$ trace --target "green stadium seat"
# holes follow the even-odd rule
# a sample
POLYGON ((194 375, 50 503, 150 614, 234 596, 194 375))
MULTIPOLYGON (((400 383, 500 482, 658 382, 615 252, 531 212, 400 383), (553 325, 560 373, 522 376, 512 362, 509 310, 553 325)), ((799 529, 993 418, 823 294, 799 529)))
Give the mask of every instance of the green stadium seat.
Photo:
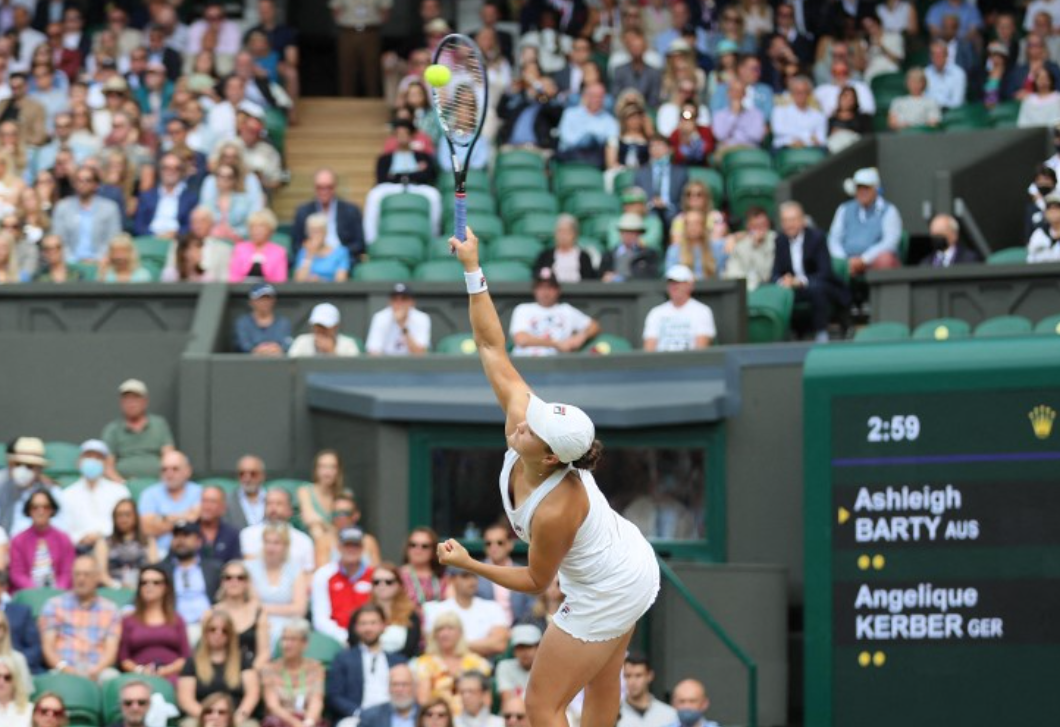
POLYGON ((621 192, 627 188, 635 185, 635 170, 625 169, 615 175, 613 182, 613 189, 616 194, 621 192))
POLYGON ((727 152, 722 158, 722 171, 727 179, 734 171, 750 168, 773 169, 773 160, 768 151, 758 148, 749 148, 745 149, 735 149, 727 152))
POLYGON ((990 128, 991 121, 985 106, 979 103, 967 104, 948 111, 943 116, 942 126, 946 131, 959 130, 974 130, 990 128))
POLYGON ((236 491, 239 487, 239 483, 237 479, 229 477, 217 476, 211 476, 213 477, 197 478, 197 482, 204 486, 214 486, 222 488, 228 494, 236 491))
POLYGON ((515 260, 531 267, 544 248, 544 244, 537 238, 527 235, 506 235, 493 240, 489 245, 488 261, 515 260))
POLYGON ((524 216, 535 214, 542 214, 555 215, 559 210, 559 204, 555 197, 546 190, 526 190, 516 194, 510 195, 504 199, 501 206, 503 219, 509 228, 524 216))
POLYGON ((373 261, 386 260, 395 260, 400 262, 412 269, 425 258, 425 246, 421 240, 413 237, 406 237, 389 233, 380 237, 368 247, 368 258, 373 261))
POLYGON ((604 187, 603 173, 598 169, 592 167, 580 165, 559 165, 556 170, 556 175, 554 181, 554 187, 557 195, 562 198, 583 191, 602 191, 604 187))
POLYGON ((91 263, 86 263, 76 262, 67 265, 70 269, 80 274, 82 281, 88 282, 97 281, 98 265, 91 263))
POLYGON ((581 349, 581 353, 592 355, 610 355, 616 353, 632 352, 634 348, 630 341, 624 337, 613 334, 601 333, 586 343, 584 347, 581 349))
POLYGON ((46 587, 23 589, 16 592, 12 597, 13 601, 25 605, 31 609, 35 618, 38 617, 46 602, 51 598, 66 592, 61 589, 46 587))
POLYGON ((990 318, 980 323, 975 329, 974 334, 975 338, 984 338, 1026 335, 1032 333, 1033 329, 1032 323, 1026 317, 1015 315, 1007 315, 990 318))
MULTIPOLYGON (((487 194, 474 194, 466 197, 466 205, 469 214, 480 214, 497 215, 497 204, 494 196, 487 194)), ((450 211, 450 215, 454 214, 452 205, 446 205, 446 209, 450 211)))
POLYGON ((413 279, 421 281, 453 282, 462 280, 464 269, 462 264, 453 256, 447 259, 443 258, 423 261, 417 266, 413 274, 413 279))
POLYGON ((355 265, 353 269, 353 279, 359 281, 407 281, 410 276, 410 269, 398 260, 381 260, 375 261, 369 260, 355 265))
POLYGON ((881 93, 889 93, 897 96, 906 95, 907 91, 904 73, 895 72, 879 74, 872 78, 870 86, 874 96, 878 98, 881 93))
POLYGON ((549 191, 548 180, 544 173, 534 172, 523 169, 514 169, 498 172, 495 178, 495 186, 498 194, 503 198, 525 191, 549 191))
POLYGON ((832 258, 831 261, 834 275, 845 285, 849 285, 850 281, 849 263, 847 259, 843 258, 832 258))
MULTIPOLYGON (((311 630, 304 656, 319 661, 327 669, 339 653, 343 650, 344 646, 334 639, 324 634, 311 630)), ((278 659, 281 655, 279 641, 274 648, 273 657, 278 659)))
POLYGON ((266 490, 281 488, 288 492, 292 498, 293 505, 297 507, 296 493, 299 488, 308 483, 304 479, 296 478, 276 478, 268 481, 264 485, 266 490))
POLYGON ((1024 246, 1006 248, 992 252, 986 260, 987 264, 995 265, 1002 264, 1025 264, 1027 261, 1027 250, 1024 246))
POLYGON ((1060 313, 1043 319, 1036 324, 1034 328, 1034 333, 1041 335, 1060 335, 1060 313))
POLYGON ((522 219, 513 226, 512 233, 519 234, 529 235, 537 238, 548 245, 553 237, 556 220, 556 215, 533 215, 522 219))
POLYGON ((896 322, 880 322, 871 324, 860 329, 855 335, 854 340, 858 342, 889 341, 905 340, 909 338, 910 334, 910 330, 908 325, 896 322))
MULTIPOLYGON (((465 189, 470 195, 473 191, 488 194, 491 190, 490 176, 486 170, 472 169, 467 172, 465 180, 465 189)), ((454 192, 455 179, 451 173, 442 173, 438 178, 438 187, 443 193, 447 193, 451 196, 454 192)))
POLYGON ((265 126, 267 135, 282 156, 285 152, 285 145, 288 122, 285 114, 281 109, 275 108, 268 108, 266 111, 265 126))
POLYGON ((583 222, 580 226, 580 232, 586 235, 597 239, 606 241, 612 224, 617 221, 620 215, 606 214, 602 214, 594 216, 583 222))
POLYGON ((954 318, 939 318, 926 321, 915 328, 912 334, 913 340, 928 340, 943 341, 969 337, 971 333, 971 327, 967 322, 954 318))
POLYGON ((480 240, 484 240, 488 243, 494 239, 504 234, 504 225, 501 219, 497 215, 476 214, 468 214, 468 224, 480 240))
POLYGON ((49 475, 58 475, 78 473, 78 461, 80 457, 80 446, 74 443, 59 441, 45 442, 45 454, 48 464, 44 471, 49 475))
POLYGON ((149 487, 159 481, 158 478, 132 477, 126 480, 126 486, 130 492, 131 499, 138 502, 141 494, 149 487))
POLYGON ((711 191, 713 202, 715 208, 720 207, 726 198, 724 176, 717 170, 712 168, 702 167, 688 167, 689 180, 695 180, 703 182, 711 191))
POLYGON ((538 172, 544 176, 546 169, 546 163, 541 155, 532 151, 524 150, 510 150, 498 154, 495 166, 495 174, 505 171, 516 169, 538 172))
POLYGON ((749 340, 754 343, 778 342, 786 339, 790 327, 792 314, 794 307, 794 293, 790 288, 774 285, 761 285, 748 295, 748 330, 749 340))
POLYGON ((1020 105, 1020 101, 1005 101, 999 103, 987 112, 992 128, 1015 128, 1018 117, 1020 105))
POLYGON ((380 216, 379 236, 397 236, 412 237, 419 240, 424 245, 428 242, 431 236, 430 224, 428 219, 417 215, 409 215, 402 213, 386 215, 380 216))
POLYGON ((383 217, 393 214, 409 214, 420 215, 428 220, 430 216, 430 201, 422 195, 411 193, 399 193, 385 196, 381 204, 381 212, 383 217))
POLYGON ((606 245, 604 241, 598 237, 580 236, 577 241, 577 245, 588 252, 591 256, 596 255, 602 257, 606 250, 606 245))
POLYGON ((99 727, 102 723, 102 698, 100 690, 95 682, 80 675, 59 673, 48 673, 34 676, 34 696, 47 692, 54 692, 63 700, 68 724, 83 727, 99 727))
POLYGON ((780 150, 777 155, 776 165, 781 177, 786 178, 815 165, 827 158, 827 151, 821 148, 811 147, 801 148, 789 147, 780 150))
POLYGON ((615 195, 602 191, 591 191, 587 190, 565 199, 565 211, 576 216, 579 220, 600 215, 618 215, 621 211, 621 203, 615 195))
POLYGON ((477 347, 472 333, 455 333, 443 337, 438 343, 435 350, 437 354, 452 355, 473 356, 477 354, 477 347))
POLYGON ((127 682, 140 681, 148 685, 153 693, 160 693, 167 703, 176 705, 176 697, 174 687, 167 679, 154 675, 132 674, 124 674, 116 678, 104 682, 102 686, 102 709, 104 717, 104 724, 111 725, 119 723, 121 719, 120 703, 119 699, 121 690, 127 682))
POLYGON ((122 609, 133 604, 135 600, 135 592, 133 589, 123 588, 99 587, 98 592, 100 596, 109 600, 122 609))
POLYGON ((489 282, 532 282, 532 274, 529 264, 524 263, 514 260, 496 260, 482 263, 483 272, 489 282))
POLYGON ((293 240, 290 233, 277 230, 271 235, 271 241, 284 248, 287 252, 289 257, 291 257, 293 253, 293 240))
MULTIPOLYGON (((453 254, 450 249, 450 245, 449 240, 452 234, 444 234, 431 240, 426 249, 426 255, 427 259, 446 259, 451 258, 453 254)), ((488 245, 480 244, 480 256, 488 249, 488 245)))
POLYGON ((780 180, 780 176, 775 170, 753 167, 751 168, 742 168, 734 172, 728 180, 729 184, 729 207, 731 215, 738 219, 742 219, 750 207, 755 206, 762 207, 772 216, 776 206, 775 192, 780 180))
POLYGON ((890 131, 888 111, 878 108, 876 112, 873 115, 872 124, 874 132, 881 133, 890 131))

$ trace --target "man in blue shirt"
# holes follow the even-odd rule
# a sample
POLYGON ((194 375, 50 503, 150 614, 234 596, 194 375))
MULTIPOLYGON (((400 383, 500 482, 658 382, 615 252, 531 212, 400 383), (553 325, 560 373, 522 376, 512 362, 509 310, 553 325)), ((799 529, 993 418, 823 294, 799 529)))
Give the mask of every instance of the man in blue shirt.
POLYGON ((964 0, 939 0, 928 9, 925 20, 933 37, 939 36, 942 26, 943 18, 950 15, 958 17, 960 21, 959 34, 961 38, 967 38, 978 33, 983 28, 983 18, 975 3, 964 0))
POLYGON ((283 356, 291 345, 292 339, 292 327, 288 318, 274 314, 277 296, 275 288, 271 284, 262 282, 255 285, 249 293, 250 311, 237 319, 234 326, 233 341, 233 348, 237 352, 270 357, 283 356))
POLYGON ((884 269, 900 267, 900 261, 897 254, 902 231, 902 221, 897 208, 882 197, 879 192, 881 182, 877 168, 865 168, 857 171, 851 181, 855 188, 853 199, 840 205, 836 212, 828 236, 828 247, 832 257, 847 259, 851 275, 859 276, 869 269, 884 269))
POLYGON ((145 534, 156 538, 160 557, 165 557, 168 553, 176 523, 183 521, 195 521, 199 519, 202 492, 202 487, 191 480, 192 469, 187 456, 175 449, 164 454, 161 460, 161 481, 145 489, 138 500, 142 528, 145 534))
POLYGON ((614 116, 604 109, 606 90, 602 84, 596 83, 582 89, 582 104, 565 110, 560 120, 558 158, 562 160, 575 161, 586 161, 602 168, 605 148, 609 140, 618 137, 619 133, 618 123, 614 116))
POLYGON ((169 555, 159 564, 170 576, 174 591, 176 610, 188 627, 192 643, 196 642, 203 618, 209 610, 221 585, 221 562, 212 558, 201 557, 202 539, 198 522, 179 520, 173 524, 172 544, 169 555))

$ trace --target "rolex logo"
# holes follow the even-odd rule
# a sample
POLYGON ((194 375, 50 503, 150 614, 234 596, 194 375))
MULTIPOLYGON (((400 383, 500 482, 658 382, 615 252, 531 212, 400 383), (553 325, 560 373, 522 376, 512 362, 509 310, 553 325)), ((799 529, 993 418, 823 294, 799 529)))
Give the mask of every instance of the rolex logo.
POLYGON ((1035 435, 1038 439, 1044 440, 1050 437, 1056 415, 1056 411, 1047 405, 1038 405, 1031 410, 1028 415, 1035 435))

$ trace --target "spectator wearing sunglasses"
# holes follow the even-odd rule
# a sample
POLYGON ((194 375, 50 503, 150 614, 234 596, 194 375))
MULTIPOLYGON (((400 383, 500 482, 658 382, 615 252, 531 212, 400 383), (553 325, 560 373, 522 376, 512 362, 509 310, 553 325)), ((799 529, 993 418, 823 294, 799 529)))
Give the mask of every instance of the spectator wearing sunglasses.
POLYGON ((213 603, 220 586, 222 566, 216 559, 201 557, 202 539, 198 523, 193 521, 179 520, 173 525, 173 539, 168 555, 160 564, 170 577, 174 587, 176 610, 187 624, 189 641, 197 641, 203 620, 213 603))
POLYGON ((65 704, 61 697, 53 692, 46 692, 37 696, 33 711, 32 722, 32 727, 66 727, 68 720, 65 704))
MULTIPOLYGON (((191 652, 185 622, 176 610, 174 591, 170 577, 166 570, 157 565, 149 565, 140 571, 133 612, 122 620, 121 637, 118 654, 119 665, 124 672, 153 675, 168 679, 174 684, 191 652)), ((122 697, 123 703, 127 698, 123 691, 122 697)))
POLYGON ((144 727, 152 692, 151 687, 141 680, 126 682, 121 688, 119 694, 119 703, 121 714, 121 721, 111 727, 144 727))
POLYGON ((229 493, 224 516, 224 520, 240 531, 249 526, 262 524, 265 519, 265 493, 263 485, 266 477, 265 462, 259 457, 247 454, 238 460, 236 470, 239 486, 229 493))

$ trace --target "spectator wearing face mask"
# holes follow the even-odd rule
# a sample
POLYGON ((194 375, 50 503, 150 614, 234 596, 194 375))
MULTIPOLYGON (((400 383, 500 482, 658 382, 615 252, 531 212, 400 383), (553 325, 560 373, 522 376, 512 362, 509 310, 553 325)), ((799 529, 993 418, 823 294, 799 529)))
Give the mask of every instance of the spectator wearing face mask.
MULTIPOLYGON (((64 499, 62 489, 42 477, 43 468, 47 465, 43 440, 36 437, 18 437, 8 447, 7 468, 0 470, 0 527, 12 538, 30 526, 31 520, 23 511, 31 494, 38 489, 47 489, 63 510, 64 499)), ((64 518, 53 519, 53 523, 60 531, 65 529, 64 518)))
POLYGON ((676 727, 720 727, 717 722, 706 719, 705 714, 709 710, 710 702, 703 684, 695 679, 687 679, 678 683, 674 688, 672 695, 671 704, 677 712, 678 721, 676 727))
POLYGON ((80 552, 85 552, 94 547, 97 541, 110 536, 113 531, 113 512, 118 502, 131 496, 126 485, 112 481, 104 476, 106 461, 111 452, 104 441, 97 439, 91 439, 82 443, 78 467, 81 477, 62 492, 65 506, 78 515, 69 522, 68 533, 80 552))
MULTIPOLYGON (((1025 212, 1024 233, 1024 241, 1028 240, 1035 230, 1045 222, 1045 200, 1057 187, 1057 174, 1054 167, 1050 167, 1050 163, 1060 158, 1060 154, 1056 154, 1037 168, 1033 182, 1028 189, 1029 199, 1025 212)), ((1060 149, 1060 131, 1055 135, 1060 149)))

